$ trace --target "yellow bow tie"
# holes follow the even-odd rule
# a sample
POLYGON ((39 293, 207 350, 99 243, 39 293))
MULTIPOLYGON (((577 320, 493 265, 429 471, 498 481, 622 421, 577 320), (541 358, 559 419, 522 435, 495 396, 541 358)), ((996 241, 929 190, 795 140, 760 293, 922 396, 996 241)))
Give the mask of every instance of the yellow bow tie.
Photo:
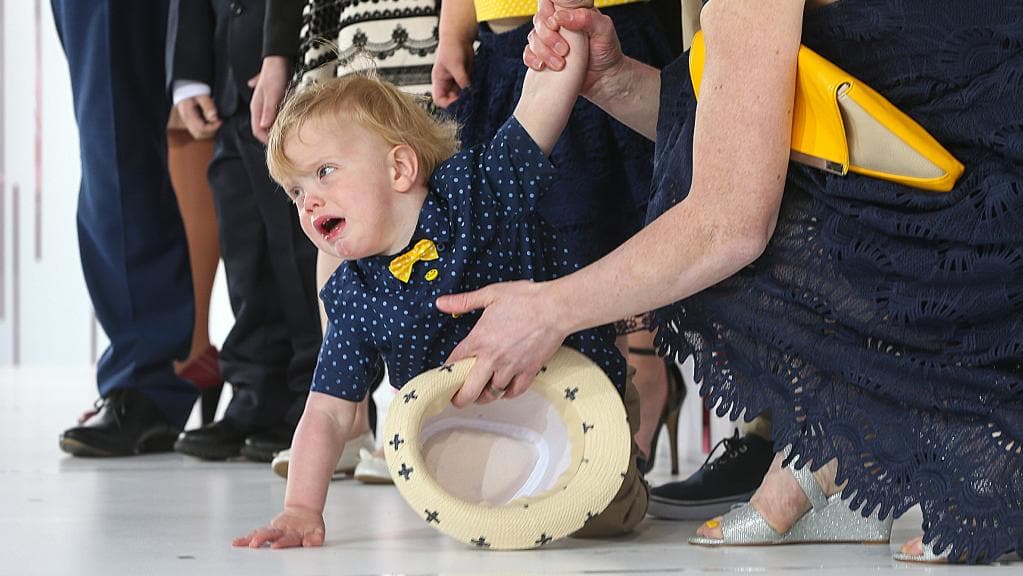
POLYGON ((418 261, 430 261, 439 259, 438 252, 434 242, 428 239, 422 239, 409 251, 394 258, 389 265, 389 271, 398 279, 402 282, 407 283, 411 276, 413 264, 418 261))

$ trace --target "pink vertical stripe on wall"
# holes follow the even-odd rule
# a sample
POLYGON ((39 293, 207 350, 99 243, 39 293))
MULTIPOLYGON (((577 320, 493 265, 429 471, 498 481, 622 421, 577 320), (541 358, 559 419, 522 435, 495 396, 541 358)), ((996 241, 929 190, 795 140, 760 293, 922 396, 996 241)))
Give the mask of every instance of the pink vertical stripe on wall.
MULTIPOLYGON (((6 318, 6 282, 7 278, 6 243, 7 226, 6 217, 6 156, 5 143, 6 139, 5 116, 5 55, 3 38, 0 36, 0 322, 6 318)), ((5 9, 4 0, 0 0, 0 31, 5 31, 5 9)))
POLYGON ((97 364, 99 354, 98 347, 98 321, 95 315, 94 309, 90 317, 90 358, 92 364, 97 364))
POLYGON ((43 69, 42 64, 42 49, 41 0, 35 0, 34 7, 35 53, 34 59, 35 63, 35 156, 34 160, 35 171, 34 219, 35 259, 38 261, 42 259, 42 123, 42 111, 43 107, 42 86, 43 69))
POLYGON ((12 327, 12 363, 15 367, 20 364, 20 318, 21 314, 20 307, 20 258, 19 254, 20 242, 19 186, 15 183, 12 187, 12 197, 11 202, 12 224, 11 228, 12 234, 12 303, 11 307, 12 327))

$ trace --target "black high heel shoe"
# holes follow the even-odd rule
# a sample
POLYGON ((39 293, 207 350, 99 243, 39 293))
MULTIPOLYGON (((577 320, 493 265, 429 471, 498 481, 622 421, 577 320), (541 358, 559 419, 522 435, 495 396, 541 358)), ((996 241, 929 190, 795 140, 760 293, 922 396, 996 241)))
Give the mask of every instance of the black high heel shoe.
POLYGON ((219 367, 219 354, 216 348, 211 345, 200 355, 186 363, 176 363, 175 372, 179 377, 192 383, 200 390, 201 425, 205 426, 213 422, 215 417, 223 387, 223 380, 219 367))
MULTIPOLYGON (((667 397, 663 408, 649 448, 650 452, 646 459, 639 457, 638 462, 638 468, 645 475, 651 471, 656 460, 656 452, 661 428, 666 427, 668 431, 671 469, 671 475, 677 475, 679 471, 678 454, 678 425, 681 407, 686 395, 686 390, 681 373, 676 363, 667 359, 662 359, 667 375, 667 397)), ((629 353, 644 356, 656 356, 656 351, 652 349, 629 347, 629 353)))

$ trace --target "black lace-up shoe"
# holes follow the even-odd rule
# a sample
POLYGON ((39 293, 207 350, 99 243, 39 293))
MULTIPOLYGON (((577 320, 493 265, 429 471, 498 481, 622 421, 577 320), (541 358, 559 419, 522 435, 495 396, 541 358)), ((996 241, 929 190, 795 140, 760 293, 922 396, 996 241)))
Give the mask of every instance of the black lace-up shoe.
POLYGON ((265 431, 247 436, 241 449, 240 456, 258 462, 271 462, 277 453, 290 447, 295 428, 282 424, 265 431))
POLYGON ((174 451, 206 460, 225 460, 231 458, 238 457, 247 434, 232 420, 228 418, 223 419, 196 429, 182 432, 174 444, 174 451))
POLYGON ((678 520, 702 520, 720 515, 726 512, 735 504, 748 501, 759 486, 773 459, 774 453, 771 442, 753 434, 739 438, 737 430, 734 436, 723 439, 716 444, 699 470, 683 481, 669 483, 652 489, 648 513, 659 518, 678 520), (711 460, 718 447, 724 445, 725 451, 716 460, 711 460))
POLYGON ((137 454, 170 451, 180 430, 165 419, 154 404, 140 391, 132 389, 117 389, 98 402, 95 413, 87 413, 81 425, 65 430, 59 440, 61 450, 75 456, 98 457, 128 456, 137 454))

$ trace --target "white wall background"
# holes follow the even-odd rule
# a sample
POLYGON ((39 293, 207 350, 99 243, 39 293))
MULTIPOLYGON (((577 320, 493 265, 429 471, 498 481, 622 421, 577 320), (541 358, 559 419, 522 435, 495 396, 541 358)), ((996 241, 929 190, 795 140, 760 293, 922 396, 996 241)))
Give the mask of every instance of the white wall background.
MULTIPOLYGON (((80 365, 92 363, 107 344, 101 328, 95 323, 79 260, 75 212, 80 178, 78 142, 67 64, 57 36, 49 0, 0 0, 0 161, 0 366, 23 365, 80 365)), ((215 287, 211 317, 211 339, 218 345, 224 338, 232 320, 221 273, 215 287)))

